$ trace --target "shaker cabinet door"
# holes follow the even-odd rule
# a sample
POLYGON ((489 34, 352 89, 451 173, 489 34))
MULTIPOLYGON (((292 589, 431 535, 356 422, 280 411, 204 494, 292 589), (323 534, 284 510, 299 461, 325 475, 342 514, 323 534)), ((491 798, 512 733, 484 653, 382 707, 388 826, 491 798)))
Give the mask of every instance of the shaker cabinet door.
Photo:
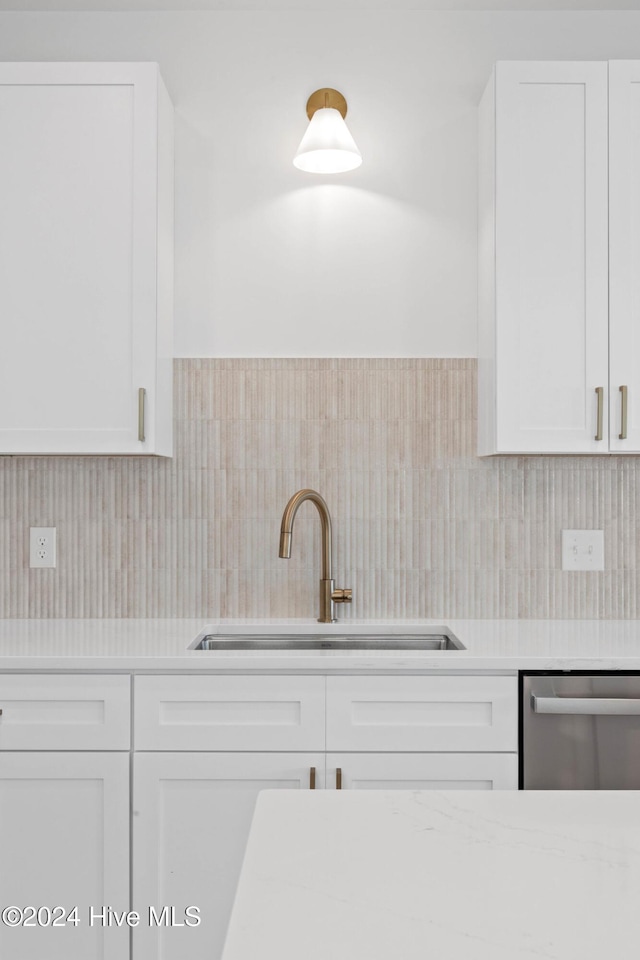
POLYGON ((610 179, 609 202, 610 260, 610 448, 615 453, 640 453, 640 61, 618 61, 609 63, 609 161, 610 179))
POLYGON ((129 910, 129 753, 35 752, 1 752, 0 757, 0 906, 43 907, 43 912, 25 925, 11 927, 0 923, 0 957, 15 960, 88 960, 99 957, 105 960, 129 960, 129 929, 96 921, 91 925, 90 908, 98 915, 107 906, 120 913, 129 910), (66 912, 77 906, 76 924, 71 920, 60 926, 60 911, 47 915, 57 906, 66 912))
POLYGON ((170 453, 170 421, 165 420, 171 394, 170 287, 172 248, 158 237, 170 234, 172 177, 171 110, 156 64, 0 63, 0 123, 4 134, 0 159, 0 324, 3 345, 0 354, 0 453, 170 453))
POLYGON ((607 62, 499 62, 481 107, 480 228, 479 446, 479 453, 608 453, 608 197, 607 62))
POLYGON ((184 924, 187 907, 199 907, 200 926, 160 926, 143 923, 133 933, 134 960, 216 960, 220 959, 257 795, 263 789, 320 789, 324 786, 325 753, 182 753, 135 753, 133 821, 133 908, 146 917, 151 906, 160 911, 164 905, 176 907, 176 920, 184 924))

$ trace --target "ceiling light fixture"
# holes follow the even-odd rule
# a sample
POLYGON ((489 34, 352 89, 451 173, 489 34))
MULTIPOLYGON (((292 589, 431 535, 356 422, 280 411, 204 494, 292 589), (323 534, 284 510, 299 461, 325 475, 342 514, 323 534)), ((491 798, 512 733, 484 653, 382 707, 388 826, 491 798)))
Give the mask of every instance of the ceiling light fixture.
POLYGON ((339 173, 353 170, 362 164, 362 158, 360 152, 344 120, 347 112, 347 103, 343 95, 336 90, 329 88, 322 88, 312 94, 307 103, 306 110, 310 121, 293 161, 297 168, 306 172, 325 174, 339 173))

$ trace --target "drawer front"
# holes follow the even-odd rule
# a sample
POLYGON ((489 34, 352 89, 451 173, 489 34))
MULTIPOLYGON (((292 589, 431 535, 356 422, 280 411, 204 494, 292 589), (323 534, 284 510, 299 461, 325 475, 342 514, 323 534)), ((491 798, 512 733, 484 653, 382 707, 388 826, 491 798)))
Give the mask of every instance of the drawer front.
POLYGON ((518 789, 518 761, 516 753, 427 753, 418 754, 410 753, 328 753, 326 759, 326 789, 354 789, 369 790, 473 790, 518 789))
POLYGON ((350 751, 517 751, 517 677, 431 676, 408 677, 327 677, 327 750, 350 751))
POLYGON ((130 680, 129 676, 59 675, 0 675, 0 750, 130 750, 130 680))
POLYGON ((325 677, 236 676, 141 676, 135 678, 135 750, 276 751, 325 750, 325 677))

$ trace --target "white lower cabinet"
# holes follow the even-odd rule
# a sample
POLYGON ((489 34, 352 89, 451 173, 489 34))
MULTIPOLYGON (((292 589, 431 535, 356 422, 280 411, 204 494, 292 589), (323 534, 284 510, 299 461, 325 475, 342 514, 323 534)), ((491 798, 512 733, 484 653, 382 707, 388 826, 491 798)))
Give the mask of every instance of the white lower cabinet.
POLYGON ((200 926, 153 926, 145 922, 133 932, 133 960, 216 960, 220 958, 257 794, 264 789, 308 789, 311 784, 313 767, 318 789, 324 784, 324 753, 145 753, 135 754, 133 818, 133 908, 148 919, 150 906, 160 915, 163 907, 175 907, 175 920, 184 924, 187 907, 199 907, 200 926))
POLYGON ((127 960, 129 956, 129 930, 125 927, 103 926, 100 920, 90 923, 90 907, 99 913, 104 905, 119 911, 129 910, 129 753, 43 752, 0 752, 0 906, 44 908, 17 928, 0 923, 0 957, 15 960, 127 960), (78 924, 65 923, 59 911, 47 913, 57 907, 69 911, 76 906, 78 924))
POLYGON ((133 908, 146 919, 133 933, 133 960, 220 960, 257 794, 264 789, 517 789, 517 682, 515 677, 457 676, 206 676, 139 676, 135 681, 133 828, 133 908), (186 912, 191 907, 199 908, 200 926, 189 926, 186 912), (151 906, 162 922, 148 923, 151 906))
POLYGON ((0 675, 0 906, 45 908, 30 926, 0 924, 0 959, 14 960, 220 960, 257 794, 266 789, 517 789, 517 680, 507 676, 323 676, 191 675, 135 676, 133 752, 132 756, 130 676, 0 675), (77 925, 47 926, 48 910, 78 906, 77 925), (140 915, 138 927, 117 926, 113 913, 100 920, 103 907, 119 913, 132 909, 140 915), (133 785, 130 793, 130 764, 133 756, 133 785))
POLYGON ((340 782, 342 789, 384 790, 441 790, 464 789, 470 790, 517 789, 518 783, 517 754, 453 753, 449 754, 427 753, 412 754, 366 753, 328 753, 326 760, 326 789, 335 789, 340 782))
POLYGON ((221 955, 257 795, 265 789, 337 789, 341 778, 341 789, 517 789, 517 758, 515 754, 287 753, 157 753, 136 753, 134 767, 133 842, 133 907, 145 920, 133 933, 133 960, 217 960, 221 955), (196 906, 201 923, 190 927, 187 909, 196 906), (167 906, 162 923, 149 923, 151 906, 159 918, 167 906))

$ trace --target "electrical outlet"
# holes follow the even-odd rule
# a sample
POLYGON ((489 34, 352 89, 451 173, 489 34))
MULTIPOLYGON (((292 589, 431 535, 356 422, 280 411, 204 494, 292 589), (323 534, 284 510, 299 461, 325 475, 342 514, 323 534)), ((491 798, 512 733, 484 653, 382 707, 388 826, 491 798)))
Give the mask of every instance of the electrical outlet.
POLYGON ((56 568, 56 527, 50 527, 44 528, 36 527, 30 527, 30 568, 56 568))
POLYGON ((600 571, 604 570, 604 532, 600 530, 562 530, 562 570, 581 570, 600 571))

